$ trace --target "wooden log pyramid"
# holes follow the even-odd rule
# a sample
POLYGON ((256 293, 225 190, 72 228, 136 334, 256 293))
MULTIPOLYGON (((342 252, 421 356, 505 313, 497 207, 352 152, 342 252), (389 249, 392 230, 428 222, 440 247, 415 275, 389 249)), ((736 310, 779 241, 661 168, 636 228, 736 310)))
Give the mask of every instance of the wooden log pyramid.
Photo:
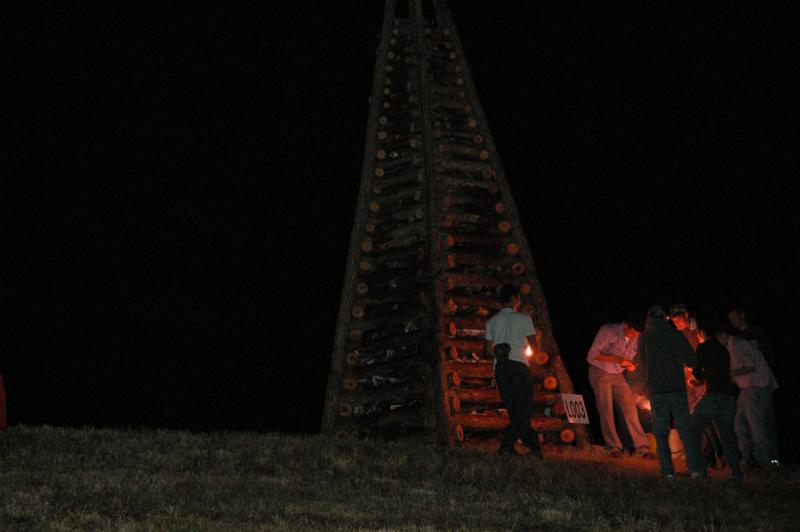
POLYGON ((335 337, 321 431, 343 437, 414 438, 451 445, 496 449, 508 419, 493 377, 492 362, 483 355, 484 322, 501 307, 496 296, 497 287, 510 282, 522 288, 524 309, 542 334, 543 351, 533 353, 531 368, 535 385, 532 424, 546 444, 586 446, 589 438, 584 426, 568 424, 559 394, 573 391, 552 333, 546 303, 493 140, 478 99, 452 16, 444 0, 432 0, 424 12, 420 0, 410 0, 406 6, 387 0, 373 83, 361 183, 335 337))

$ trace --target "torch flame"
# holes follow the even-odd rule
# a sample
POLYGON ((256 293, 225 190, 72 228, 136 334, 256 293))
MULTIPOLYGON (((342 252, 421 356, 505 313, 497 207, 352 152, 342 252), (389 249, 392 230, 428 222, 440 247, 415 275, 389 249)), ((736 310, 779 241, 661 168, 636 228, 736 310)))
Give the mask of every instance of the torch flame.
POLYGON ((531 357, 533 354, 533 352, 530 346, 528 346, 525 353, 527 357, 531 357))

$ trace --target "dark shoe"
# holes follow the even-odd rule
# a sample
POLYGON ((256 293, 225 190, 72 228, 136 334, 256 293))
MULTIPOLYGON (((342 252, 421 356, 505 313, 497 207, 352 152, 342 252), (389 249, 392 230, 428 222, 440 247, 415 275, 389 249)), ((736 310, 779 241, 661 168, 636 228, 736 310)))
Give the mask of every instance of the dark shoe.
POLYGON ((706 478, 706 474, 703 472, 698 471, 694 471, 690 473, 690 478, 693 480, 697 480, 706 478))

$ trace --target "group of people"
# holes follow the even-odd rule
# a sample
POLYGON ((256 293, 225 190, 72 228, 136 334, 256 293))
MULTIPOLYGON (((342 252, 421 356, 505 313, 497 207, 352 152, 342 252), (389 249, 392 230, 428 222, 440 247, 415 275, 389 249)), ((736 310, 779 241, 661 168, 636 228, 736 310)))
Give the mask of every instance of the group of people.
POLYGON ((604 444, 611 456, 622 456, 624 451, 615 420, 615 410, 635 453, 642 457, 653 458, 639 412, 644 411, 650 416, 661 473, 667 479, 675 475, 669 438, 674 424, 683 444, 688 468, 693 479, 705 476, 708 465, 701 448, 704 433, 709 432, 720 441, 724 458, 731 471, 731 479, 742 480, 741 462, 752 468, 779 464, 772 396, 778 385, 770 366, 774 361, 771 348, 763 328, 748 323, 746 314, 740 307, 728 311, 729 326, 711 321, 697 324, 683 304, 674 304, 668 314, 659 306, 652 306, 642 320, 635 315, 620 323, 605 324, 600 328, 588 353, 589 381, 594 392, 604 444))
MULTIPOLYGON (((605 447, 611 457, 621 457, 626 451, 617 429, 615 413, 633 452, 643 458, 658 458, 662 477, 673 478, 675 473, 669 436, 675 426, 683 444, 688 469, 693 479, 706 476, 708 461, 700 449, 706 432, 718 440, 733 480, 742 481, 742 464, 752 467, 778 465, 778 457, 772 397, 778 385, 770 366, 774 363, 773 353, 763 328, 749 323, 745 312, 737 307, 728 312, 729 325, 712 321, 697 324, 683 304, 674 304, 668 314, 659 306, 652 306, 643 317, 632 316, 621 323, 612 323, 601 326, 588 352, 589 381, 594 393, 605 447), (652 454, 640 413, 649 414, 647 422, 656 442, 656 456, 652 454)), ((530 348, 538 349, 540 338, 529 315, 519 311, 521 303, 519 288, 506 284, 498 291, 504 307, 487 321, 485 331, 485 353, 494 360, 494 371, 501 398, 509 413, 510 423, 504 432, 499 453, 512 453, 518 439, 537 457, 542 456, 538 439, 530 424, 533 387, 529 365, 530 348)))

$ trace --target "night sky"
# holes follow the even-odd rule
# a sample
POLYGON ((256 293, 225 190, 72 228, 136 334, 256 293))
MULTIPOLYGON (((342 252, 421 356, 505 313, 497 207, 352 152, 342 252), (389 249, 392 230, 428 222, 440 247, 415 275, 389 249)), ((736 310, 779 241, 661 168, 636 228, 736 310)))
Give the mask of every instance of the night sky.
MULTIPOLYGON (((6 81, 12 90, 4 133, 2 313, 6 331, 0 359, 11 423, 316 433, 319 426, 363 156, 369 96, 383 2, 349 2, 287 10, 232 8, 227 1, 179 3, 93 3, 67 9, 17 2, 8 11, 15 27, 6 81)), ((680 301, 707 315, 741 303, 767 328, 777 354, 779 432, 784 455, 798 445, 789 428, 797 423, 797 313, 800 288, 797 247, 798 67, 790 52, 798 45, 791 13, 739 7, 696 7, 690 11, 620 10, 555 3, 521 9, 511 3, 451 2, 478 92, 513 193, 548 302, 555 335, 578 393, 590 395, 584 357, 598 327, 633 310, 680 301)))

